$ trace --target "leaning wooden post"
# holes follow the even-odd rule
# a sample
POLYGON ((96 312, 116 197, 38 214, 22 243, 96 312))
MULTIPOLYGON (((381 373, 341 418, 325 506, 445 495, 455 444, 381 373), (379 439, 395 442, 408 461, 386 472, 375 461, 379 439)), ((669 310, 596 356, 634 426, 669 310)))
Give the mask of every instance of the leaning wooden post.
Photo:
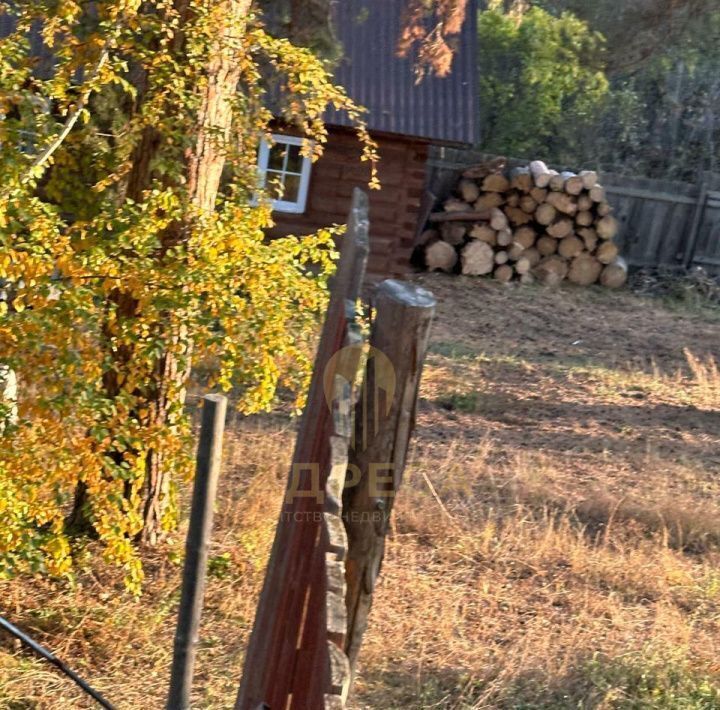
POLYGON ((169 694, 166 706, 168 710, 184 710, 190 707, 190 696, 204 591, 209 542, 211 534, 214 506, 221 463, 223 434, 228 400, 222 395, 208 395, 203 398, 202 422, 196 462, 196 470, 189 527, 187 536, 181 598, 174 644, 174 651, 169 694))
POLYGON ((692 265, 695 255, 706 207, 708 195, 708 185, 704 178, 700 184, 698 201, 694 212, 692 225, 688 234, 685 252, 683 255, 683 267, 688 270, 692 265))
POLYGON ((348 618, 345 648, 353 673, 367 623, 375 585, 384 555, 385 539, 395 496, 402 482, 409 442, 413 430, 419 384, 436 302, 431 292, 410 284, 388 279, 378 287, 375 300, 377 314, 371 330, 370 349, 362 391, 355 412, 355 438, 350 450, 347 481, 343 497, 343 516, 348 537, 348 549, 346 561, 346 603, 348 618))

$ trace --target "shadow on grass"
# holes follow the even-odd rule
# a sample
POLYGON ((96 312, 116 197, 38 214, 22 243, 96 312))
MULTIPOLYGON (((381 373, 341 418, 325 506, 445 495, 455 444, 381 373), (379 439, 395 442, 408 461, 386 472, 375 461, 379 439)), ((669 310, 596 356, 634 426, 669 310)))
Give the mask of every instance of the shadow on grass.
POLYGON ((505 668, 490 674, 484 679, 478 679, 469 674, 448 670, 436 671, 367 673, 355 707, 381 707, 386 710, 428 710, 432 708, 447 710, 601 710, 717 710, 720 706, 720 676, 693 669, 685 659, 635 654, 613 658, 598 653, 591 656, 579 657, 570 669, 558 676, 551 676, 539 670, 520 672, 505 668))
POLYGON ((501 446, 508 435, 512 437, 511 445, 535 450, 539 448, 559 452, 583 451, 590 453, 617 452, 646 454, 648 441, 659 454, 681 454, 684 460, 716 455, 720 433, 720 412, 669 404, 636 405, 602 404, 593 405, 540 399, 527 399, 519 401, 503 393, 472 392, 444 394, 434 400, 421 400, 421 411, 436 408, 453 416, 474 415, 486 421, 478 426, 467 420, 465 429, 470 439, 476 432, 483 439, 489 426, 493 437, 501 446), (522 427, 523 439, 519 442, 504 427, 522 427), (499 428, 492 428, 493 423, 501 424, 499 428))

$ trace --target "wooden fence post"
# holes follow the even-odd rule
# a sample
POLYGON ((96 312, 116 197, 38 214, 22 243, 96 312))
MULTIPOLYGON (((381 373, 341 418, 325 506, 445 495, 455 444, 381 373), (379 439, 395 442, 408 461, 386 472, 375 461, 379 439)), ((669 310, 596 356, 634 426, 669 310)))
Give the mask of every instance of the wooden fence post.
POLYGON ((196 475, 194 483, 190 521, 187 535, 182 587, 177 627, 174 642, 174 650, 167 710, 184 710, 190 707, 190 696, 203 600, 208 552, 218 480, 221 466, 222 446, 227 404, 227 399, 220 395, 208 395, 203 398, 202 421, 196 463, 196 475))
POLYGON ((691 229, 688 235, 685 252, 683 259, 683 265, 685 269, 691 268, 694 259, 706 205, 708 193, 708 188, 705 179, 703 179, 700 188, 697 206, 693 218, 691 229))
POLYGON ((355 438, 349 454, 348 482, 343 497, 343 516, 348 537, 346 565, 346 604, 348 617, 345 647, 353 672, 366 627, 374 590, 384 555, 385 539, 396 493, 401 485, 409 442, 414 426, 418 389, 436 302, 431 293, 414 285, 388 279, 378 286, 375 302, 377 314, 371 330, 370 349, 362 391, 355 412, 355 438))
POLYGON ((352 393, 360 352, 355 306, 362 283, 369 246, 368 198, 360 189, 354 189, 347 231, 341 242, 341 252, 314 365, 306 406, 300 426, 286 489, 248 647, 235 710, 256 710, 264 706, 277 710, 315 710, 343 707, 350 677, 349 664, 342 650, 345 630, 344 581, 341 564, 345 549, 345 531, 340 517, 340 502, 347 464, 347 450, 352 431, 349 421, 352 404, 352 393))

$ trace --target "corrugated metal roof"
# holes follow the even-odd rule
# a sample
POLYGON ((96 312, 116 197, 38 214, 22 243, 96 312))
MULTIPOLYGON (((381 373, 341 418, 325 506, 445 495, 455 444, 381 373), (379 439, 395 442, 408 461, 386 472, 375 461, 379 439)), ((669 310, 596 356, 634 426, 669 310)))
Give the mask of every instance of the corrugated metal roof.
MULTIPOLYGON (((478 142, 479 107, 478 101, 477 34, 477 0, 468 0, 467 15, 458 42, 451 73, 447 78, 426 77, 417 85, 412 60, 397 57, 397 45, 401 30, 401 12, 407 0, 337 0, 334 7, 336 31, 343 46, 343 55, 335 72, 337 82, 345 87, 351 97, 369 110, 368 124, 371 130, 428 139, 437 142, 474 144, 478 142)), ((41 60, 35 72, 44 79, 51 74, 52 55, 43 44, 36 25, 31 36, 33 51, 41 60)), ((13 29, 14 21, 8 14, 0 14, 0 37, 7 36, 13 29)), ((329 123, 346 126, 352 125, 344 114, 331 110, 326 117, 329 123)))
MULTIPOLYGON (((372 130, 429 139, 436 142, 477 144, 479 124, 476 1, 469 0, 467 14, 459 40, 450 76, 444 78, 426 77, 416 85, 412 60, 397 57, 397 45, 401 29, 401 11, 407 0, 339 0, 335 6, 336 29, 343 46, 343 56, 335 72, 337 83, 343 86, 354 100, 369 109, 369 125, 372 130)), ((333 111, 328 118, 329 123, 351 125, 345 116, 333 111)))

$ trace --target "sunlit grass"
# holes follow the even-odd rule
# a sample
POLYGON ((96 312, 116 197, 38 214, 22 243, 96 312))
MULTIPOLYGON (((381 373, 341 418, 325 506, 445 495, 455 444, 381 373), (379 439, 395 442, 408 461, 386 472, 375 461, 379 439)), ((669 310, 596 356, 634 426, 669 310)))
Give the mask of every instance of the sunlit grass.
MULTIPOLYGON (((442 306, 422 385, 417 431, 391 531, 351 707, 380 709, 633 710, 708 710, 720 708, 720 376, 707 342, 720 342, 720 327, 699 320, 687 326, 687 315, 623 294, 568 292, 481 290, 475 307, 456 312, 452 280, 437 279, 442 306), (623 332, 598 338, 585 350, 564 328, 593 334, 601 310, 603 323, 623 321, 623 332), (466 314, 482 313, 481 326, 468 327, 466 314), (640 349, 615 351, 631 335, 640 349), (656 358, 658 341, 677 346, 656 358), (502 323, 492 338, 485 334, 486 323, 502 323), (507 334, 508 313, 519 326, 507 334), (551 313, 552 332, 539 327, 551 313)), ((86 566, 75 586, 25 578, 1 584, 4 614, 36 635, 123 709, 164 707, 178 597, 184 532, 181 528, 165 546, 146 554, 147 591, 138 601, 126 596, 117 570, 86 566)), ((235 421, 227 441, 199 651, 193 708, 232 708, 294 439, 293 423, 282 417, 235 421)), ((56 672, 4 639, 0 651, 0 708, 64 710, 91 706, 56 672)))

